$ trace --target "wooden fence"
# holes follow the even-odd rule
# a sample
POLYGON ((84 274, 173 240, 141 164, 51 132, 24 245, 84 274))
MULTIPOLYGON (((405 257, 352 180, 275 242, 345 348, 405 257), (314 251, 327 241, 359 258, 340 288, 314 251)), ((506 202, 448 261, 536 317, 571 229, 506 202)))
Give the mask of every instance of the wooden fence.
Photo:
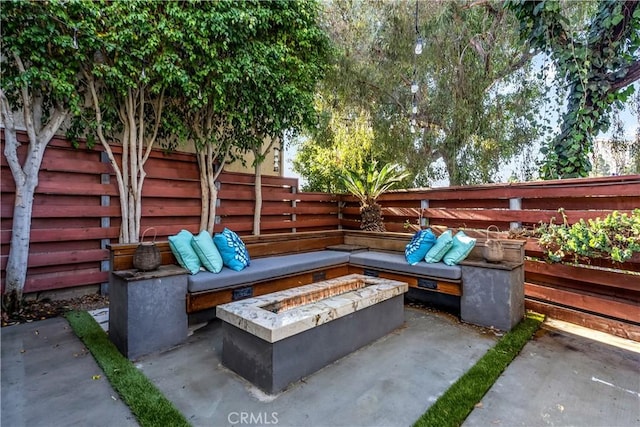
MULTIPOLYGON (((485 237, 487 226, 496 225, 502 231, 501 236, 505 238, 511 226, 530 228, 553 218, 560 224, 563 220, 557 209, 564 208, 568 222, 572 224, 582 218, 602 218, 614 210, 630 213, 634 208, 640 208, 640 175, 628 176, 465 187, 389 192, 380 198, 387 231, 412 232, 420 226, 428 226, 472 229, 467 233, 485 237)), ((558 318, 640 341, 640 257, 637 253, 628 263, 616 264, 605 261, 594 261, 590 264, 567 265, 543 262, 544 254, 534 238, 526 238, 525 291, 527 299, 527 307, 558 318)), ((359 207, 354 197, 342 197, 341 224, 345 229, 359 228, 359 207)))
MULTIPOLYGON (((63 139, 55 139, 46 150, 34 203, 26 293, 100 284, 108 280, 108 259, 107 244, 117 242, 120 223, 119 197, 112 170, 101 149, 73 148, 63 139)), ((420 226, 474 228, 470 233, 483 236, 488 225, 496 225, 504 233, 512 226, 531 227, 554 218, 561 222, 558 208, 564 208, 568 221, 572 223, 581 218, 603 217, 613 210, 627 212, 640 207, 640 175, 630 176, 388 192, 380 198, 388 231, 411 233, 420 226)), ((528 307, 561 319, 640 340, 640 255, 621 265, 602 261, 587 265, 550 264, 541 260, 544 255, 534 239, 528 239, 526 246, 526 294, 528 307)), ((200 190, 197 166, 193 155, 154 151, 146 167, 148 174, 144 185, 142 229, 154 226, 161 241, 183 228, 198 232, 200 211, 200 190)), ((359 228, 359 207, 354 197, 299 192, 297 179, 265 176, 263 180, 263 196, 262 233, 346 229, 359 228)), ((226 226, 245 236, 251 233, 254 204, 253 175, 223 172, 220 180, 217 232, 226 226)), ((3 155, 0 165, 1 186, 0 233, 0 265, 3 284, 11 234, 15 184, 3 155)))
MULTIPOLYGON (((25 292, 29 293, 105 283, 108 279, 109 255, 105 245, 118 242, 120 222, 119 196, 112 169, 100 147, 74 149, 64 138, 55 138, 45 152, 35 197, 32 221, 31 243, 25 292)), ((195 156, 181 153, 166 154, 156 149, 145 167, 147 174, 143 189, 143 213, 140 228, 155 227, 158 240, 162 240, 184 228, 192 232, 198 232, 201 206, 199 177, 195 156)), ((297 179, 268 176, 263 176, 263 188, 262 233, 269 233, 337 229, 339 224, 337 197, 329 194, 297 192, 297 179)), ((222 172, 219 181, 219 200, 216 214, 220 217, 214 231, 228 227, 243 235, 252 234, 254 206, 254 176, 247 174, 222 172)), ((11 235, 15 185, 5 157, 1 155, 0 264, 3 285, 11 235)), ((21 141, 27 142, 26 134, 19 134, 21 141)))

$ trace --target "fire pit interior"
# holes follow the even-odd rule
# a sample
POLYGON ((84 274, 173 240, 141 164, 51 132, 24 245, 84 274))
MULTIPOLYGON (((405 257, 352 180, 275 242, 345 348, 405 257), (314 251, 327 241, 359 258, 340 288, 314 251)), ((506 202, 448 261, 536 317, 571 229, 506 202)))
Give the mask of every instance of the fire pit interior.
POLYGON ((343 294, 347 292, 362 288, 366 286, 366 282, 361 278, 357 278, 355 279, 336 283, 334 286, 317 289, 304 294, 295 295, 260 307, 263 309, 277 314, 299 306, 308 304, 337 295, 343 294))

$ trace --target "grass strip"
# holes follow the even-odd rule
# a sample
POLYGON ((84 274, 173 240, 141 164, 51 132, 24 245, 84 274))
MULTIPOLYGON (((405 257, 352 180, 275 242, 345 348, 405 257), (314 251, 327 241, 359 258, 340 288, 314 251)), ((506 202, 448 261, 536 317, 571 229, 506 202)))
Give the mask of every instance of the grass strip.
POLYGON ((83 311, 72 311, 65 315, 73 330, 90 351, 110 382, 112 386, 128 406, 138 421, 142 426, 186 426, 190 425, 184 417, 166 397, 127 359, 121 354, 109 339, 107 335, 91 315, 83 311))
POLYGON ((517 326, 507 333, 472 367, 461 377, 415 422, 414 427, 436 426, 441 427, 449 426, 456 427, 461 425, 476 405, 483 397, 510 363, 519 353, 524 346, 538 329, 545 317, 531 313, 526 316, 517 326))

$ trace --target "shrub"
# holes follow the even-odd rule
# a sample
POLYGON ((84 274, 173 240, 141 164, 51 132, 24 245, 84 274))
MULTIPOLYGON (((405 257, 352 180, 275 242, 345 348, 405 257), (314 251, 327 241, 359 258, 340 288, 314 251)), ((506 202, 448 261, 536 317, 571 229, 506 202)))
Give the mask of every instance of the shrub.
POLYGON ((599 218, 586 220, 582 219, 569 227, 563 208, 559 210, 563 217, 563 224, 555 224, 553 220, 548 224, 542 224, 537 230, 540 246, 545 249, 549 258, 557 263, 567 256, 572 256, 574 260, 598 258, 610 260, 621 263, 631 258, 635 252, 640 252, 640 209, 635 209, 631 215, 614 211, 603 219, 599 218))

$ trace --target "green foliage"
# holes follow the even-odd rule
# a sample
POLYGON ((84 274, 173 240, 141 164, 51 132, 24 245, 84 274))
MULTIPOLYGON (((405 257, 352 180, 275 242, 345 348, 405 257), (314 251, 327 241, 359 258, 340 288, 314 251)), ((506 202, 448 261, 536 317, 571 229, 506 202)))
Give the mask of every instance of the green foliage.
POLYGON ((69 312, 66 317, 74 332, 83 342, 89 350, 115 390, 129 407, 141 426, 186 426, 190 425, 184 417, 164 395, 128 360, 120 353, 94 319, 86 312, 69 312))
POLYGON ((538 329, 544 318, 533 314, 528 314, 516 327, 502 337, 498 343, 492 348, 471 368, 461 377, 414 423, 414 427, 441 427, 446 426, 457 427, 461 425, 475 406, 492 386, 498 378, 538 329))
POLYGON ((343 169, 341 178, 346 189, 359 200, 362 206, 365 207, 374 204, 379 196, 407 177, 407 173, 400 170, 399 166, 394 164, 386 164, 379 171, 377 162, 375 161, 365 165, 363 173, 346 169, 343 169))
POLYGON ((98 129, 104 134, 107 140, 121 142, 132 141, 143 146, 154 141, 158 136, 165 137, 173 133, 172 122, 164 120, 163 112, 170 100, 169 96, 190 80, 181 51, 189 41, 187 28, 183 27, 185 13, 193 18, 197 9, 190 7, 179 1, 151 2, 143 0, 134 0, 126 2, 86 2, 88 8, 84 21, 85 30, 78 35, 79 49, 84 51, 87 59, 82 63, 84 82, 93 81, 97 92, 98 105, 91 104, 66 132, 69 138, 74 139, 86 133, 89 144, 93 143, 98 129))
POLYGON ((539 243, 546 251, 550 259, 555 262, 561 261, 566 257, 573 257, 575 261, 582 259, 600 258, 622 263, 632 257, 634 253, 640 252, 640 209, 635 209, 631 215, 614 211, 603 219, 598 218, 586 220, 582 219, 570 226, 567 222, 562 208, 561 210, 564 220, 563 224, 556 224, 552 221, 548 224, 543 224, 535 231, 539 238, 539 243))
MULTIPOLYGON (((330 114, 320 115, 320 124, 313 139, 306 139, 298 145, 297 155, 293 162, 294 170, 306 178, 305 191, 318 191, 334 193, 347 191, 340 178, 343 169, 354 171, 363 172, 363 166, 375 157, 372 151, 374 134, 370 118, 367 111, 355 108, 335 106, 330 114)), ((322 111, 326 111, 326 103, 320 95, 316 102, 317 108, 322 111)))
POLYGON ((314 0, 301 0, 293 2, 266 2, 258 1, 246 2, 237 6, 248 19, 249 37, 244 48, 246 64, 243 70, 244 77, 235 94, 238 98, 242 114, 248 125, 244 134, 240 136, 245 148, 259 151, 256 161, 261 162, 265 153, 260 150, 266 137, 281 140, 285 131, 293 137, 304 128, 316 126, 317 117, 314 107, 314 97, 318 80, 324 75, 329 49, 329 41, 318 24, 319 4, 314 0))
POLYGON ((547 179, 587 176, 591 168, 588 158, 594 136, 608 129, 610 124, 610 114, 614 105, 620 106, 635 91, 631 83, 640 77, 640 3, 606 0, 598 2, 594 12, 586 18, 568 15, 561 2, 548 0, 527 1, 523 0, 507 0, 506 7, 514 11, 519 20, 522 37, 535 49, 544 52, 553 59, 557 73, 556 78, 561 86, 566 86, 568 93, 566 114, 564 114, 560 132, 543 152, 547 157, 540 174, 547 179))
MULTIPOLYGON (((312 130, 312 142, 301 147, 310 173, 320 172, 312 166, 324 160, 325 153, 332 152, 342 158, 348 156, 333 132, 345 115, 352 111, 369 117, 373 136, 371 150, 367 156, 382 163, 399 163, 409 172, 414 185, 423 185, 447 175, 453 185, 492 181, 500 166, 531 144, 541 130, 535 117, 541 98, 538 86, 529 74, 527 48, 519 45, 516 23, 512 16, 492 3, 474 7, 460 2, 419 2, 419 29, 426 43, 423 54, 414 58, 413 46, 415 42, 414 3, 400 1, 372 2, 335 0, 325 3, 325 24, 336 46, 336 54, 321 87, 321 116, 330 118, 321 122, 321 129, 312 130), (411 83, 414 78, 419 84, 416 132, 411 134, 409 122, 412 117, 411 83), (327 149, 316 150, 317 143, 327 149)), ((318 180, 301 171, 310 183, 318 180)))
POLYGON ((19 111, 23 105, 22 91, 25 85, 33 103, 36 99, 42 98, 42 114, 43 123, 36 123, 38 129, 46 122, 50 108, 56 107, 78 112, 81 105, 81 98, 78 93, 79 85, 77 74, 80 62, 84 59, 82 50, 78 49, 78 35, 84 31, 83 17, 87 9, 87 5, 80 1, 63 2, 58 0, 52 0, 47 2, 14 0, 2 2, 1 25, 2 33, 0 87, 14 110, 19 111), (20 72, 20 67, 24 67, 25 72, 20 72))

